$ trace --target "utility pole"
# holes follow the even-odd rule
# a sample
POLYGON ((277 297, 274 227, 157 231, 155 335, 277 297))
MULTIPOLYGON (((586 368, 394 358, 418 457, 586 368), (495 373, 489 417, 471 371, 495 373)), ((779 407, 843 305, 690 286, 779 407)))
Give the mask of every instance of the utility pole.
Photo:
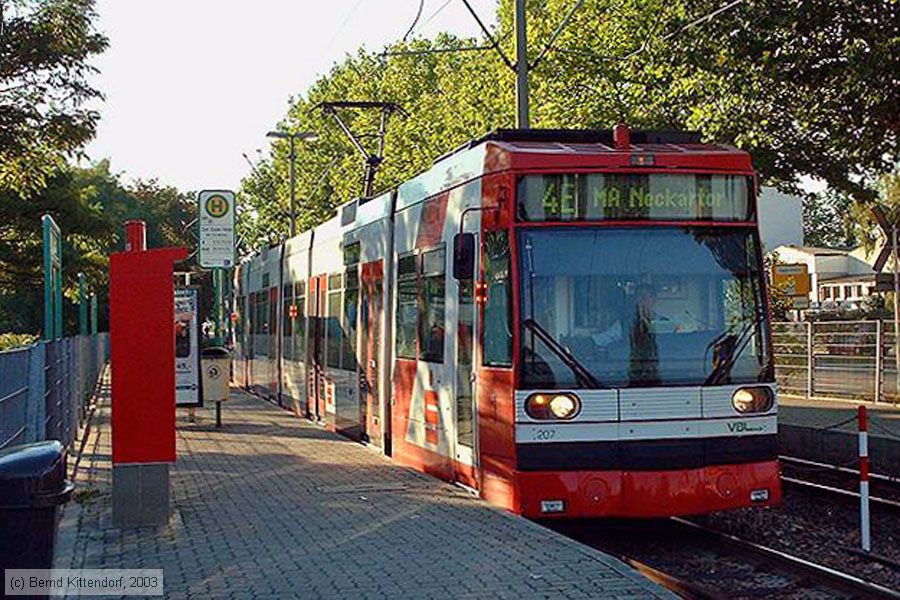
POLYGON ((895 217, 892 226, 892 243, 893 265, 894 299, 893 297, 894 311, 894 343, 895 365, 895 388, 894 403, 897 403, 900 392, 900 272, 898 262, 898 225, 895 217))
POLYGON ((515 0, 516 57, 515 69, 516 75, 516 122, 519 129, 530 129, 529 106, 529 80, 528 76, 529 68, 527 57, 526 5, 526 0, 515 0))
POLYGON ((295 136, 290 136, 289 163, 289 175, 290 197, 290 238, 296 236, 296 224, 297 220, 296 211, 296 184, 295 167, 296 151, 295 136))
POLYGON ((288 133, 276 131, 270 131, 265 135, 270 138, 285 139, 289 140, 289 176, 290 198, 290 237, 294 237, 297 233, 296 228, 297 217, 296 204, 296 178, 295 174, 296 146, 296 139, 308 142, 314 142, 318 140, 318 135, 311 132, 304 132, 288 133))
POLYGON ((882 206, 875 204, 870 209, 873 216, 881 229, 885 242, 883 247, 873 264, 874 273, 880 273, 886 266, 889 260, 893 260, 893 285, 894 331, 895 377, 895 391, 893 403, 897 403, 900 398, 900 250, 898 250, 898 228, 900 216, 896 210, 888 211, 882 206))

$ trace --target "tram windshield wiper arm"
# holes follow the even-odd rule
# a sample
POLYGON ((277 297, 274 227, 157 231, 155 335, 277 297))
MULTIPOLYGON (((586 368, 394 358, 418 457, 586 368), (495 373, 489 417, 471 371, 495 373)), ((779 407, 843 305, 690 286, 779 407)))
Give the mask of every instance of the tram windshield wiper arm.
POLYGON ((573 373, 581 385, 587 388, 604 388, 597 379, 566 347, 561 344, 534 319, 525 319, 523 322, 524 326, 530 329, 550 350, 554 352, 573 373))
MULTIPOLYGON (((752 321, 747 323, 735 338, 735 341, 726 359, 718 365, 717 365, 706 379, 703 385, 712 385, 720 383, 728 375, 752 337, 750 334, 756 330, 765 317, 765 313, 761 313, 752 321)), ((717 342, 722 344, 728 336, 726 336, 717 342)))

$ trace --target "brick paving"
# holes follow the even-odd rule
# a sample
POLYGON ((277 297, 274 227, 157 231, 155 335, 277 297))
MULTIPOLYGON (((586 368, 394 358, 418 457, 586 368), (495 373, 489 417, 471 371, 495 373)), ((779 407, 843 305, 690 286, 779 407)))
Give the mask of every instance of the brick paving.
POLYGON ((542 527, 491 506, 450 485, 397 465, 372 450, 330 433, 237 390, 224 411, 224 428, 214 428, 211 409, 198 410, 198 423, 188 423, 179 413, 177 462, 172 471, 173 517, 168 527, 119 530, 111 527, 109 405, 101 404, 78 471, 76 499, 65 509, 57 552, 57 568, 164 568, 166 598, 517 598, 675 598, 618 561, 542 527))

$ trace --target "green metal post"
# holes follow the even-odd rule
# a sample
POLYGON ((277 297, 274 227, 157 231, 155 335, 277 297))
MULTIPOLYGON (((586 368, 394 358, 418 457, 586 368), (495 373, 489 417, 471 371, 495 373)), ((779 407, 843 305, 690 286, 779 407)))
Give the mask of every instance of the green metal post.
POLYGON ((44 324, 43 337, 46 341, 54 339, 55 324, 54 319, 55 312, 53 306, 54 293, 53 270, 53 264, 51 247, 52 233, 51 227, 52 219, 49 215, 42 216, 43 238, 44 280, 44 324))
POLYGON ((92 335, 96 335, 98 332, 98 305, 96 292, 90 295, 90 331, 92 335))
POLYGON ((222 273, 222 269, 216 268, 212 270, 213 282, 213 292, 214 296, 213 303, 214 344, 218 346, 222 345, 221 311, 222 293, 221 277, 222 273))
POLYGON ((63 325, 63 310, 62 312, 63 302, 62 290, 63 284, 62 255, 61 239, 58 228, 56 233, 57 245, 57 254, 58 266, 56 270, 55 281, 55 300, 54 304, 55 310, 55 338, 60 339, 64 336, 63 325))
POLYGON ((83 336, 88 334, 88 298, 86 286, 86 279, 84 273, 78 273, 79 297, 79 334, 83 336))
POLYGON ((224 274, 223 285, 223 327, 226 344, 233 336, 233 323, 231 319, 233 298, 232 297, 232 275, 229 268, 224 274))
POLYGON ((44 340, 52 340, 62 337, 62 253, 60 231, 57 225, 51 216, 47 214, 42 216, 44 269, 44 340))

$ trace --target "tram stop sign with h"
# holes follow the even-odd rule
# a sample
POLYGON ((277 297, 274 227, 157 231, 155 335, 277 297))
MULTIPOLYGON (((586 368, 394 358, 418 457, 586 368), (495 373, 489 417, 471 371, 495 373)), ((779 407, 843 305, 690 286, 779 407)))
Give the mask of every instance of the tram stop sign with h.
POLYGON ((231 268, 234 264, 235 240, 235 193, 227 190, 205 190, 200 192, 198 197, 199 207, 199 247, 200 267, 205 268, 231 268))

